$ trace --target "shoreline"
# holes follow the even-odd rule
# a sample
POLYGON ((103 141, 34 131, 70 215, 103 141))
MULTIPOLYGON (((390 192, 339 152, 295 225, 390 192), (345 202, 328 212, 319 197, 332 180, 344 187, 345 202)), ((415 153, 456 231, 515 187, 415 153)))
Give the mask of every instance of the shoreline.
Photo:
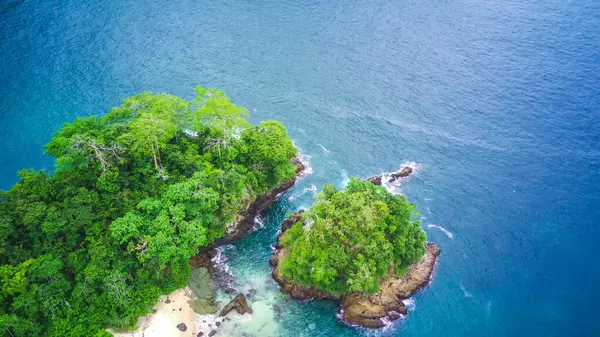
POLYGON ((196 336, 196 330, 195 314, 192 309, 190 303, 192 299, 191 290, 187 287, 176 290, 168 295, 161 295, 157 304, 153 307, 153 311, 139 319, 134 331, 119 332, 108 330, 116 337, 163 337, 167 336, 180 337, 196 336))

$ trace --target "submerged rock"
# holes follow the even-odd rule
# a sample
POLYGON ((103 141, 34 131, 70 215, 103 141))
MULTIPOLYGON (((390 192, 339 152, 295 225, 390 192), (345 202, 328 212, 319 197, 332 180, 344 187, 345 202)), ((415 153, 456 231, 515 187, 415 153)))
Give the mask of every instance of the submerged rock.
POLYGON ((216 296, 214 286, 211 279, 211 275, 209 269, 205 268, 196 268, 198 269, 193 269, 189 280, 188 285, 195 297, 190 303, 193 311, 199 314, 211 314, 216 312, 215 298, 216 296))
POLYGON ((252 314, 253 312, 251 307, 247 304, 246 298, 244 294, 238 294, 223 308, 219 315, 220 317, 226 316, 230 311, 235 310, 241 315, 247 313, 252 314))

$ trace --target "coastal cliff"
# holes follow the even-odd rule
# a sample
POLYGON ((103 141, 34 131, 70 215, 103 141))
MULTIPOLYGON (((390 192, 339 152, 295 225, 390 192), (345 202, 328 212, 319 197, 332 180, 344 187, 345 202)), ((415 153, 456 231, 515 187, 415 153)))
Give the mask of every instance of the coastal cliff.
POLYGON ((237 241, 247 234, 253 227, 255 217, 261 212, 269 207, 277 198, 280 194, 286 191, 294 185, 298 177, 304 172, 305 168, 304 164, 296 157, 291 158, 291 164, 295 167, 296 175, 293 179, 285 182, 263 195, 257 197, 253 200, 249 201, 244 208, 237 213, 235 221, 225 234, 220 238, 214 241, 210 246, 211 248, 215 248, 219 246, 232 243, 237 241))

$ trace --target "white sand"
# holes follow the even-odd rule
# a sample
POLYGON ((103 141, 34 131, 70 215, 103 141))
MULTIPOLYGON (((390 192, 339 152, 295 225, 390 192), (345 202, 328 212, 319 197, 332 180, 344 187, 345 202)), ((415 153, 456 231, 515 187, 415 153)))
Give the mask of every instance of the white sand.
POLYGON ((191 290, 187 288, 179 289, 168 295, 164 295, 159 298, 159 302, 154 307, 155 312, 140 318, 137 329, 129 332, 117 333, 110 331, 117 337, 196 337, 197 331, 195 320, 195 314, 191 308, 189 302, 191 298, 191 290), (183 322, 188 329, 184 332, 180 331, 176 326, 183 322), (170 303, 165 302, 169 299, 170 303))

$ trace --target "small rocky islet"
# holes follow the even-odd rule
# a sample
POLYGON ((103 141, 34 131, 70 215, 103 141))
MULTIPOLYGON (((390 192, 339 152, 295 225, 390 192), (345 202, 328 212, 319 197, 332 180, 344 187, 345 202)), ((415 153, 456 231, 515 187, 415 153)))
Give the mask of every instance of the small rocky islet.
MULTIPOLYGON (((287 218, 281 225, 281 232, 278 236, 275 248, 270 259, 270 263, 272 267, 272 276, 279 285, 282 292, 299 301, 316 300, 334 300, 341 303, 340 310, 341 317, 346 323, 370 328, 380 328, 385 326, 387 321, 393 321, 408 313, 403 301, 409 298, 415 293, 430 283, 435 265, 440 254, 440 249, 434 242, 425 242, 425 253, 421 259, 410 266, 404 275, 398 277, 392 268, 387 278, 380 280, 379 284, 380 288, 379 292, 370 295, 358 292, 354 292, 339 296, 326 293, 315 287, 293 282, 285 278, 279 267, 281 261, 286 255, 285 247, 281 244, 281 240, 286 231, 296 223, 302 220, 302 210, 287 218)), ((365 179, 373 184, 381 186, 383 181, 387 183, 392 183, 400 179, 408 177, 414 170, 409 166, 405 166, 398 171, 393 173, 389 177, 377 176, 365 179)))

